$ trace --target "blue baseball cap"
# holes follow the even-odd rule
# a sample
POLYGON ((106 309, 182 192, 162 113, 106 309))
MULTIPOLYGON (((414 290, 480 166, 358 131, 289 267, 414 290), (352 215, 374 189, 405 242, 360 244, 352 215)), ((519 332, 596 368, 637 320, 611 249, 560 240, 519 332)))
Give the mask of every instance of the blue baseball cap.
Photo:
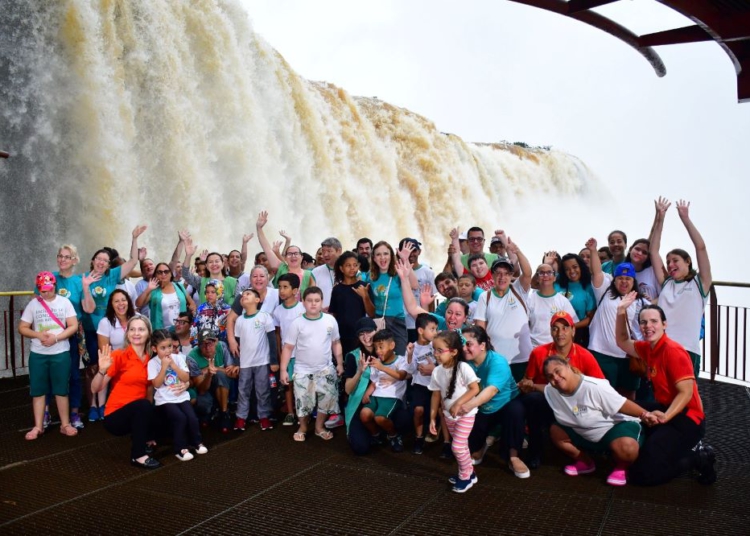
POLYGON ((622 263, 618 265, 615 269, 614 273, 614 277, 625 276, 635 278, 636 274, 634 267, 631 263, 622 263))

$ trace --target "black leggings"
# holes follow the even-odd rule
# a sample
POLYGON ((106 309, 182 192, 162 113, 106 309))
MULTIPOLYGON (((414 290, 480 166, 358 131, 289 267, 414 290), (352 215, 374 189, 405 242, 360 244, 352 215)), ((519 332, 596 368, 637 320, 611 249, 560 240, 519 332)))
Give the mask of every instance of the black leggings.
POLYGON ((179 454, 184 449, 191 447, 198 447, 202 442, 200 431, 199 422, 194 410, 189 401, 184 401, 180 403, 168 403, 160 405, 156 407, 157 413, 160 413, 171 428, 173 440, 173 449, 175 454, 179 454))
POLYGON ((520 399, 525 409, 529 432, 529 451, 528 453, 530 458, 537 458, 541 456, 544 446, 544 433, 549 427, 554 420, 554 415, 543 393, 536 391, 530 393, 520 395, 520 399))
MULTIPOLYGON (((705 434, 705 420, 698 425, 683 412, 673 418, 667 423, 658 425, 652 428, 644 427, 646 434, 645 442, 640 450, 638 458, 628 470, 628 481, 633 484, 646 486, 657 485, 667 482, 684 472, 693 468, 697 460, 697 455, 691 450, 705 434)), ((666 411, 666 407, 654 402, 640 404, 649 411, 657 410, 666 411)))
POLYGON ((131 453, 131 458, 136 459, 146 455, 146 442, 153 438, 153 406, 148 399, 140 399, 131 402, 106 416, 103 423, 105 429, 113 435, 120 436, 131 434, 132 438, 131 453))
POLYGON ((517 450, 520 456, 524 437, 525 411, 519 396, 503 406, 500 410, 490 414, 477 413, 472 431, 469 437, 469 446, 470 452, 475 453, 480 451, 484 448, 487 436, 492 429, 500 423, 502 427, 502 437, 505 447, 505 455, 508 456, 508 450, 512 448, 517 450))

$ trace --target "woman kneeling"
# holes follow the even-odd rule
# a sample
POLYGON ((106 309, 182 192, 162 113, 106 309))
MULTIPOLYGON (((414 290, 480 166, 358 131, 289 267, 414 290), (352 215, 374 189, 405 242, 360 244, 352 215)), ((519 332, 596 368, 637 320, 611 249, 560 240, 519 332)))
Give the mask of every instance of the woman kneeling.
POLYGON ((573 464, 565 466, 564 473, 573 476, 595 472, 595 463, 586 451, 601 452, 610 451, 615 461, 615 470, 607 477, 607 483, 616 486, 626 485, 626 468, 636 460, 643 440, 641 426, 638 417, 646 413, 640 406, 621 395, 605 380, 582 375, 563 358, 554 356, 545 360, 544 371, 549 383, 545 388, 545 397, 553 411, 556 422, 550 429, 551 438, 556 447, 575 460, 573 464))

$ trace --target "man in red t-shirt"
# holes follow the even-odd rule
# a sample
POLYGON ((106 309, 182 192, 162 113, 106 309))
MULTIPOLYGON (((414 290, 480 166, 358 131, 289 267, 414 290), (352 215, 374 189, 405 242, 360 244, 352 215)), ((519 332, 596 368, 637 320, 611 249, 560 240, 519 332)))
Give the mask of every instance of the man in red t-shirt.
POLYGON ((531 353, 524 378, 518 385, 520 390, 525 393, 535 391, 543 393, 544 387, 548 382, 544 374, 543 367, 544 362, 548 357, 555 356, 566 358, 571 365, 587 376, 604 379, 604 375, 597 361, 588 350, 573 342, 575 334, 575 322, 569 313, 561 311, 552 316, 550 326, 553 342, 536 347, 531 353))

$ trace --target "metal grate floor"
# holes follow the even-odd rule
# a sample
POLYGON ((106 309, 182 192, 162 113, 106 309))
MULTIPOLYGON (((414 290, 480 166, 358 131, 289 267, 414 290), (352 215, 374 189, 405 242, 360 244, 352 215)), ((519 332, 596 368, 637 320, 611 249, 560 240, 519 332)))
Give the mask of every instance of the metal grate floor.
POLYGON ((745 503, 750 491, 750 397, 743 387, 701 382, 700 387, 709 417, 707 439, 717 450, 720 481, 706 488, 686 476, 658 488, 610 488, 605 482, 608 467, 603 462, 594 474, 571 479, 560 472, 565 459, 549 449, 545 464, 524 482, 513 477, 493 450, 478 469, 479 484, 465 495, 450 493, 446 478, 455 472, 454 464, 438 459, 440 445, 430 445, 423 456, 381 450, 363 459, 351 455, 341 428, 333 441, 324 442, 311 435, 304 444, 291 441, 292 429, 281 427, 262 433, 257 427, 224 436, 210 430, 204 435, 211 452, 185 464, 174 459, 169 445, 160 447, 156 455, 166 466, 148 473, 128 465, 129 439, 109 436, 99 423, 92 423, 76 438, 63 437, 54 427, 36 442, 26 442, 20 429, 31 424, 30 399, 17 385, 0 380, 0 533, 5 535, 38 533, 55 534, 222 534, 431 535, 444 534, 583 535, 648 533, 653 534, 747 534, 750 512, 745 503))

